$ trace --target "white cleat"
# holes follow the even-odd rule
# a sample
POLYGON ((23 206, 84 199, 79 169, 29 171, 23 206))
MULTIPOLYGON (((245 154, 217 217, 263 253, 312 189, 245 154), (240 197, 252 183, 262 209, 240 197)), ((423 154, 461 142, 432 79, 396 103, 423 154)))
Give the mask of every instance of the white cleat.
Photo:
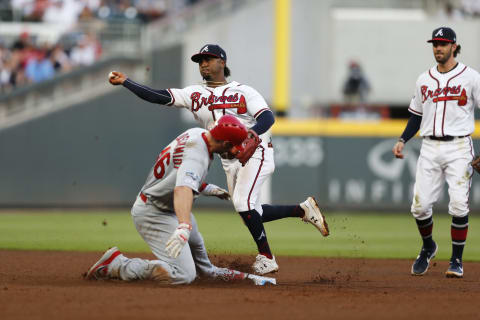
POLYGON ((263 255, 259 254, 256 256, 256 260, 252 267, 255 272, 256 273, 261 275, 269 273, 276 272, 279 270, 279 267, 275 260, 274 256, 270 259, 263 255))
POLYGON ((111 263, 121 254, 117 247, 112 247, 104 253, 104 255, 90 268, 85 277, 87 279, 105 279, 109 278, 109 272, 108 268, 111 263))
POLYGON ((305 216, 301 219, 304 221, 313 224, 321 233, 325 237, 329 235, 329 230, 327 222, 326 223, 325 218, 321 212, 316 201, 313 197, 308 197, 304 202, 300 203, 300 207, 305 211, 305 216))
POLYGON ((261 285, 259 286, 268 285, 276 285, 276 279, 274 278, 266 277, 250 274, 248 274, 246 278, 252 280, 255 285, 261 285))

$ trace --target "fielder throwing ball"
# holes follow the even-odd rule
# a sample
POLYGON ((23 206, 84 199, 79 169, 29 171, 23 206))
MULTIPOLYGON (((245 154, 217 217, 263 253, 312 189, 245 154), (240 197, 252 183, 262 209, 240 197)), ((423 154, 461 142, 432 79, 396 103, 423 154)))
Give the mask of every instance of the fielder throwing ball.
POLYGON ((125 280, 149 279, 174 284, 189 284, 196 278, 196 269, 207 276, 226 280, 249 279, 259 286, 267 283, 276 284, 275 279, 253 275, 229 269, 216 267, 210 261, 202 238, 191 210, 194 197, 199 193, 224 198, 229 193, 218 187, 204 183, 214 153, 227 153, 234 158, 242 149, 242 142, 247 138, 247 130, 236 118, 227 115, 219 119, 215 126, 209 131, 199 128, 190 129, 179 136, 161 151, 143 186, 131 211, 136 229, 151 249, 158 260, 130 259, 125 256, 115 247, 110 249, 91 267, 86 276, 87 279, 96 279, 115 278, 125 280))
POLYGON ((226 66, 227 58, 225 51, 218 45, 207 44, 200 49, 199 53, 192 55, 191 60, 198 63, 200 73, 205 82, 201 84, 189 86, 183 89, 176 89, 156 90, 137 83, 127 77, 123 73, 114 71, 109 77, 110 83, 114 85, 122 85, 143 99, 153 103, 181 108, 186 108, 191 111, 203 128, 210 129, 217 119, 224 115, 230 115, 236 118, 248 128, 248 137, 245 141, 243 150, 237 155, 237 159, 233 159, 227 155, 222 155, 222 164, 226 174, 228 187, 235 210, 239 213, 257 245, 259 253, 253 266, 256 273, 263 274, 277 271, 279 267, 270 249, 264 228, 262 223, 288 217, 298 217, 312 224, 326 237, 329 233, 328 226, 314 198, 310 197, 298 205, 282 206, 274 206, 260 203, 260 192, 262 184, 270 177, 274 170, 274 153, 271 138, 270 128, 274 122, 274 117, 263 97, 254 89, 246 85, 233 81, 227 82, 226 78, 230 75, 230 69, 226 66))
POLYGON ((467 237, 469 208, 468 203, 473 171, 471 163, 474 156, 471 134, 474 130, 474 107, 479 105, 480 97, 480 76, 478 72, 454 59, 460 52, 460 45, 456 43, 456 34, 451 28, 441 27, 434 30, 431 39, 427 41, 433 44, 433 52, 437 65, 421 74, 417 80, 414 96, 408 109, 412 114, 401 137, 393 148, 394 156, 400 159, 404 157, 403 150, 405 143, 419 131, 423 140, 417 167, 413 199, 411 210, 423 240, 423 246, 411 269, 412 275, 422 275, 426 273, 432 260, 439 249, 432 236, 433 225, 432 206, 438 200, 445 180, 448 185, 448 191, 450 200, 448 212, 452 217, 451 231, 452 251, 449 268, 446 272, 447 277, 463 278, 462 256, 467 237))

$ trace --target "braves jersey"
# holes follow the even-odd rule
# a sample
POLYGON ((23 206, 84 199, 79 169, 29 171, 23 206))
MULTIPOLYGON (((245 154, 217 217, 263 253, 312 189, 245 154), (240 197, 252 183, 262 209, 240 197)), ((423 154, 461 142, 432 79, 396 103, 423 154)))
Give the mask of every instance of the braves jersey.
POLYGON ((213 155, 209 153, 206 141, 204 135, 207 131, 200 128, 192 128, 180 135, 165 148, 158 156, 154 166, 153 166, 141 191, 160 211, 167 212, 174 212, 174 206, 173 202, 174 188, 178 186, 185 186, 190 188, 197 193, 199 188, 205 179, 210 165, 213 159, 213 155))
MULTIPOLYGON (((215 121, 225 114, 229 114, 236 117, 248 128, 253 127, 256 123, 256 119, 262 112, 270 110, 264 98, 254 89, 248 86, 233 81, 225 85, 213 88, 208 87, 204 85, 194 85, 181 89, 168 89, 172 97, 171 105, 181 108, 185 108, 191 111, 196 119, 204 129, 210 129, 213 125, 215 121)), ((271 135, 269 130, 261 135, 262 140, 262 144, 267 144, 270 140, 271 135)))
POLYGON ((421 74, 417 80, 415 92, 409 107, 410 112, 417 115, 422 116, 420 131, 420 136, 464 136, 473 133, 474 129, 474 107, 479 106, 480 98, 480 74, 475 70, 459 62, 456 67, 446 73, 440 73, 436 66, 421 74))

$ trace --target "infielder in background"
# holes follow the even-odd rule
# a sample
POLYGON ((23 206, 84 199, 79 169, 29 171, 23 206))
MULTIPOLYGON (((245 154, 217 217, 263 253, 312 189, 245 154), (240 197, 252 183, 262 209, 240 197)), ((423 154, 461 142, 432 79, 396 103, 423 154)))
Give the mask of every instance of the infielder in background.
POLYGON ((87 272, 86 279, 118 278, 124 280, 150 279, 175 284, 189 284, 196 278, 196 268, 205 275, 226 280, 243 279, 249 278, 259 285, 267 283, 275 284, 275 279, 257 276, 214 266, 210 261, 202 238, 191 210, 194 197, 200 193, 221 198, 229 197, 227 191, 213 185, 205 185, 204 182, 213 157, 213 153, 229 153, 233 157, 242 148, 241 144, 247 136, 247 129, 233 116, 223 116, 210 131, 199 128, 190 129, 180 135, 161 152, 137 198, 131 212, 136 229, 149 246, 158 260, 128 259, 115 247, 109 249, 87 272))
POLYGON ((328 226, 313 197, 309 197, 303 202, 298 205, 282 206, 274 206, 260 203, 260 192, 262 184, 270 177, 274 170, 274 154, 271 138, 270 128, 274 122, 274 116, 264 99, 255 89, 234 81, 227 82, 226 78, 230 76, 230 69, 226 66, 227 58, 225 51, 217 45, 207 44, 200 49, 199 53, 192 55, 191 60, 197 63, 204 83, 190 86, 183 89, 176 89, 156 90, 137 83, 130 79, 120 72, 112 72, 108 79, 112 85, 122 85, 146 101, 190 110, 203 128, 211 128, 215 121, 223 115, 231 115, 235 117, 247 127, 249 137, 244 143, 244 151, 236 160, 222 154, 222 164, 226 174, 228 187, 235 210, 239 213, 257 245, 259 253, 253 266, 256 273, 263 274, 277 271, 279 267, 270 249, 264 228, 262 223, 288 217, 301 217, 304 221, 312 223, 325 237, 329 234, 328 226))
POLYGON ((446 180, 450 199, 448 212, 452 217, 451 231, 452 253, 446 277, 463 277, 462 257, 468 231, 469 195, 473 172, 471 164, 474 154, 471 135, 474 130, 474 108, 480 102, 480 76, 478 72, 454 59, 460 52, 460 46, 456 42, 456 34, 452 29, 445 27, 434 29, 430 42, 433 46, 433 52, 437 65, 421 74, 417 80, 415 92, 409 107, 411 116, 401 137, 393 148, 393 154, 400 159, 404 157, 403 150, 405 143, 419 131, 423 140, 417 167, 413 199, 411 210, 423 240, 423 246, 411 269, 412 275, 422 275, 426 273, 431 259, 435 257, 438 247, 432 236, 433 225, 432 206, 437 201, 446 180))

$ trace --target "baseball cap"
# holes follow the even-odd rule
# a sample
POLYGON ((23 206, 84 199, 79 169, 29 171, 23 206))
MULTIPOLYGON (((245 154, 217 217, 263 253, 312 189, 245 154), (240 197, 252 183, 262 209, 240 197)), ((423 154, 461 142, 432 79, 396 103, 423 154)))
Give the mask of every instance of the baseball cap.
POLYGON ((210 130, 210 134, 217 140, 222 141, 227 141, 232 143, 235 148, 239 151, 243 150, 242 142, 246 139, 248 134, 245 126, 235 117, 231 115, 224 115, 217 121, 214 127, 210 130))
POLYGON ((437 41, 455 43, 456 41, 456 35, 452 28, 445 27, 440 27, 432 31, 432 39, 431 39, 426 42, 432 43, 430 42, 437 41))
POLYGON ((191 60, 197 63, 199 63, 201 58, 204 56, 211 56, 222 59, 226 62, 227 61, 227 57, 225 52, 220 46, 213 44, 206 44, 200 49, 199 53, 195 54, 191 57, 191 60))

